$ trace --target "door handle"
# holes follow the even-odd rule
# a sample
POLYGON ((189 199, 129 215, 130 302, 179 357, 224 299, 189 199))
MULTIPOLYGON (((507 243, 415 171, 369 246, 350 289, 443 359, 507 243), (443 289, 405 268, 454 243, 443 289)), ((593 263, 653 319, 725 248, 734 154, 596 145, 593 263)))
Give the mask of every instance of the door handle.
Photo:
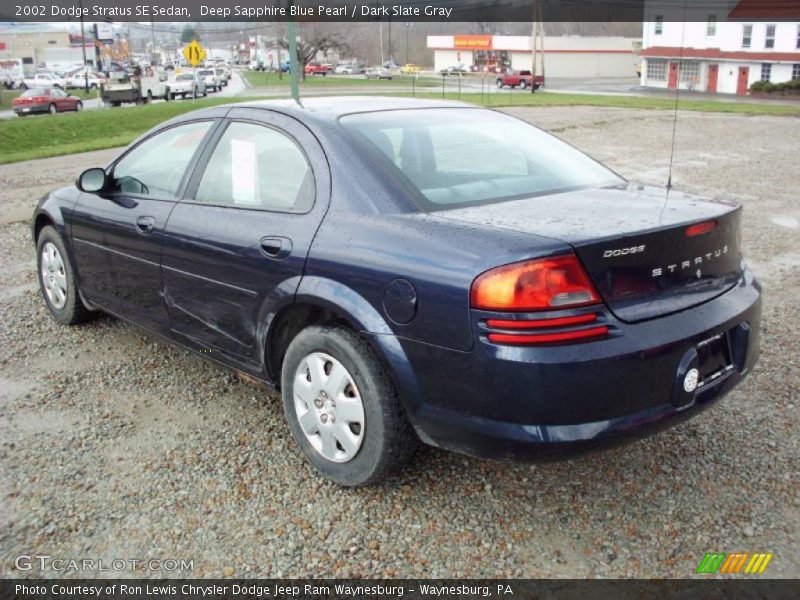
POLYGON ((151 233, 154 227, 155 223, 155 218, 151 216, 139 216, 136 221, 136 225, 139 232, 144 234, 151 233))
POLYGON ((260 249, 262 253, 269 258, 278 259, 282 259, 289 256, 293 248, 292 241, 288 238, 276 236, 265 236, 260 241, 260 249))

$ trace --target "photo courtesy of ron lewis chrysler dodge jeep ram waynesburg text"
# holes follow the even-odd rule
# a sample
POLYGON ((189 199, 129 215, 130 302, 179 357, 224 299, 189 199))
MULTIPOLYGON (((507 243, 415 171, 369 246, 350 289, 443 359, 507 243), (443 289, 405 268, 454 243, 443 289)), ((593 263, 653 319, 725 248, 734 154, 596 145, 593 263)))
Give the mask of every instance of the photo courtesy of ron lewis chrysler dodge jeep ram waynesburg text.
POLYGON ((281 390, 287 423, 301 451, 321 474, 343 485, 373 484, 401 466, 421 442, 474 456, 500 459, 537 460, 640 436, 681 421, 712 405, 750 372, 758 356, 761 292, 741 253, 739 205, 631 183, 568 144, 512 116, 459 103, 413 99, 341 97, 259 102, 206 108, 174 118, 140 137, 109 165, 84 171, 72 186, 53 191, 40 200, 32 223, 42 295, 54 319, 65 325, 76 324, 98 309, 124 318, 217 362, 257 378, 281 390))

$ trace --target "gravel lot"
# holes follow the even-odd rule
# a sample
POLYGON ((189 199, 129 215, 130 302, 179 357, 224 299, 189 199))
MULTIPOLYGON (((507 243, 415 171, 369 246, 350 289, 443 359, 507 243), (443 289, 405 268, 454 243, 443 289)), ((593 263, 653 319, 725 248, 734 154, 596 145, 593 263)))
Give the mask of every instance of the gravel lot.
MULTIPOLYGON (((345 490, 317 479, 290 439, 278 396, 114 319, 101 317, 80 328, 59 328, 48 316, 35 284, 34 257, 25 219, 42 192, 70 181, 82 168, 106 163, 114 150, 0 167, 0 467, 0 576, 40 575, 14 571, 13 558, 23 552, 70 558, 193 558, 196 576, 257 576, 688 577, 706 551, 762 551, 776 553, 766 573, 779 578, 800 576, 798 477, 798 410, 800 382, 800 211, 798 207, 800 120, 680 112, 673 179, 676 186, 694 192, 736 199, 745 204, 744 241, 747 258, 766 288, 762 358, 754 375, 714 410, 658 436, 622 448, 557 464, 501 466, 426 448, 404 474, 375 489, 345 490)), ((664 184, 667 176, 672 115, 664 112, 577 107, 509 110, 553 131, 630 178, 664 184)))

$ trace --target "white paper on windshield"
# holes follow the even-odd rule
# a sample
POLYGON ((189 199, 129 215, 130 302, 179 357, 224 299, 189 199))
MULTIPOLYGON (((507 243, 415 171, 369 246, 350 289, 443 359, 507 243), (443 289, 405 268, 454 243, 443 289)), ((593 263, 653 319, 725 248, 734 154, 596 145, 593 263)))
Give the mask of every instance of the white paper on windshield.
POLYGON ((256 168, 256 147, 252 141, 232 139, 231 145, 232 198, 236 204, 254 205, 259 203, 256 194, 257 173, 256 168))

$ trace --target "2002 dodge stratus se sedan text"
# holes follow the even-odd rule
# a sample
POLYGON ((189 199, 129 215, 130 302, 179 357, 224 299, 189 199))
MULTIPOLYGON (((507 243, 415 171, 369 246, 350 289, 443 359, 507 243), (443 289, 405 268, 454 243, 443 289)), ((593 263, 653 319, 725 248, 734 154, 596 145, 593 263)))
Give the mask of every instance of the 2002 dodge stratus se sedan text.
POLYGON ((508 459, 535 459, 647 433, 698 413, 742 380, 757 360, 761 290, 741 257, 740 206, 632 184, 570 146, 532 126, 504 114, 460 104, 406 99, 318 98, 299 104, 281 101, 209 108, 176 118, 140 137, 108 167, 86 170, 73 185, 43 197, 33 219, 41 288, 49 310, 59 323, 76 324, 97 309, 125 318, 205 356, 276 386, 281 391, 288 424, 303 454, 327 478, 351 486, 379 481, 410 456, 419 441, 475 456, 508 459))

